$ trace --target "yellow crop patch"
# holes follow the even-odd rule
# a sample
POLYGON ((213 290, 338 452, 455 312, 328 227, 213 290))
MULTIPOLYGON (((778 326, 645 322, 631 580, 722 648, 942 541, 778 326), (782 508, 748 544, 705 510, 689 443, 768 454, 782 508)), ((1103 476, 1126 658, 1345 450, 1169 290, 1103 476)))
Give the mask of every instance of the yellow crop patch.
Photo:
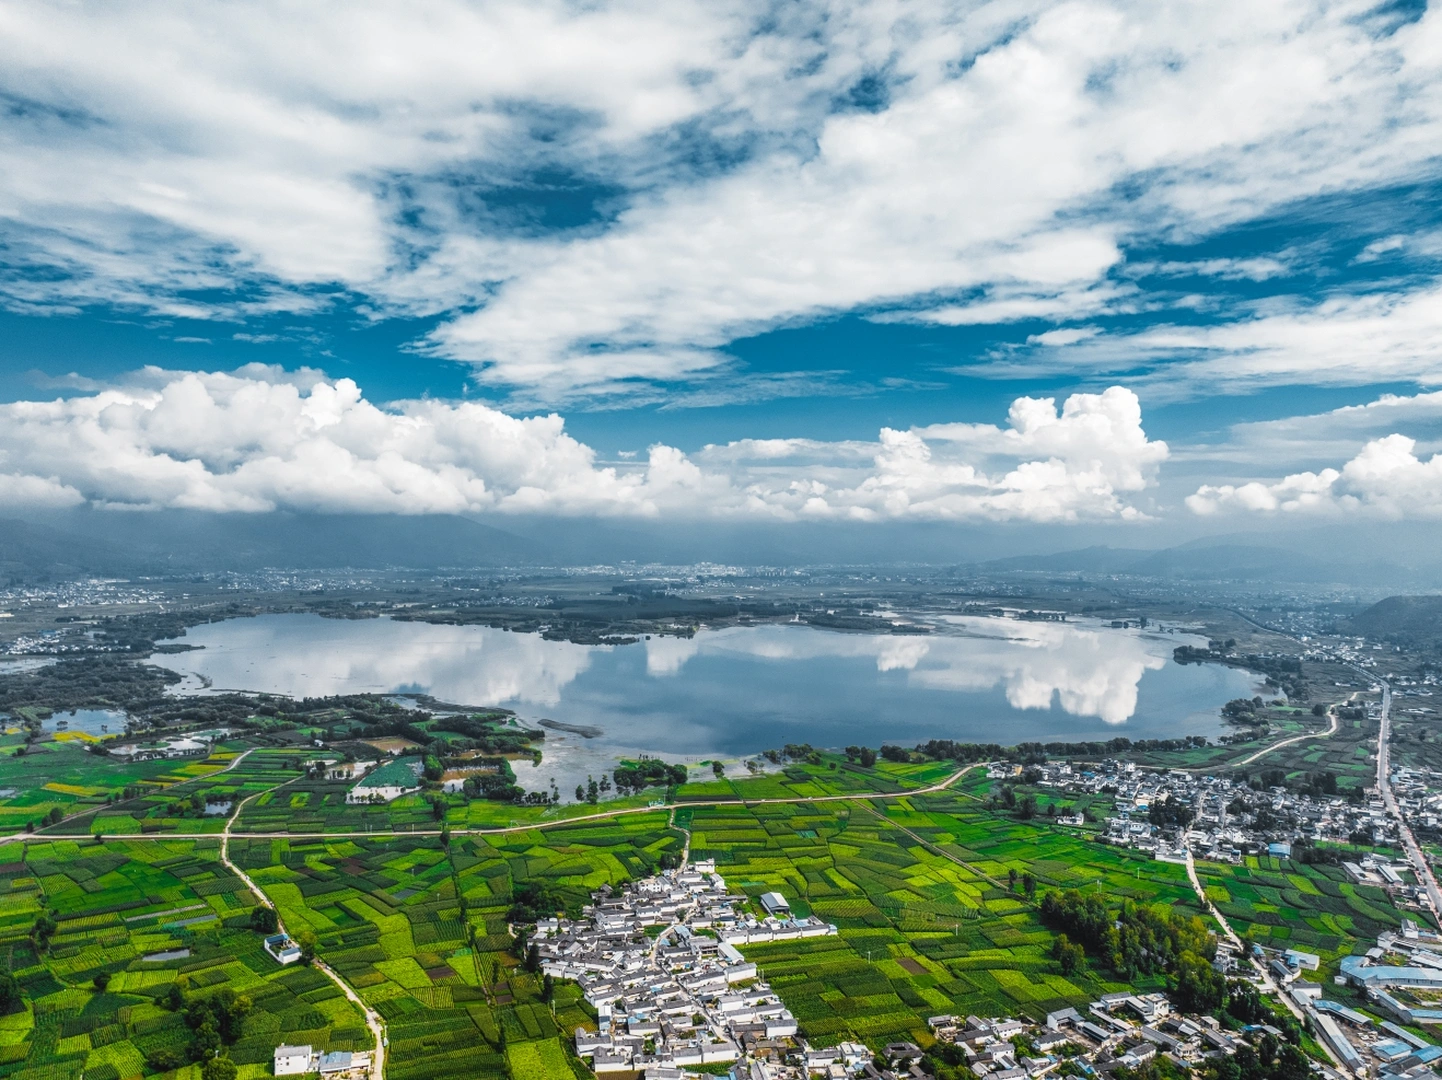
POLYGON ((51 782, 44 785, 44 790, 80 797, 93 797, 105 794, 108 789, 51 782))

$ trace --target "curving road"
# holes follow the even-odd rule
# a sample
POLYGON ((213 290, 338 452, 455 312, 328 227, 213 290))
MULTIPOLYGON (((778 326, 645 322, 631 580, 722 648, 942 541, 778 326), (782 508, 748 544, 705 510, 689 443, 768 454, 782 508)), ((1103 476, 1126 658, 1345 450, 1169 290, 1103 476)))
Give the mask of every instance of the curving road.
POLYGON ((1329 710, 1330 726, 1325 732, 1311 732, 1285 739, 1256 752, 1249 757, 1222 767, 1229 768, 1235 768, 1249 765, 1267 754, 1286 746, 1311 739, 1327 738, 1335 735, 1339 727, 1339 718, 1334 710, 1329 710))
MULTIPOLYGON (((382 1019, 335 970, 317 957, 312 962, 312 966, 330 979, 363 1014, 375 1044, 369 1076, 374 1080, 383 1080, 385 1055, 387 1043, 382 1019)), ((248 874, 230 859, 228 848, 232 826, 245 804, 266 792, 257 792, 238 802, 220 836, 220 860, 230 871, 243 880, 262 905, 276 912, 279 932, 287 933, 278 908, 248 874)))
MULTIPOLYGON (((924 787, 885 793, 861 793, 824 796, 739 799, 691 800, 617 809, 527 824, 481 828, 451 828, 450 836, 498 835, 569 827, 577 823, 607 820, 627 815, 653 813, 691 807, 740 806, 891 800, 939 792, 948 788, 967 773, 991 763, 979 762, 965 766, 937 783, 924 787)), ((289 831, 241 832, 234 835, 244 839, 273 839, 376 838, 422 836, 440 836, 442 829, 384 829, 301 832, 289 831)), ((224 832, 116 834, 113 839, 128 841, 163 840, 212 840, 230 836, 230 823, 240 814, 238 805, 224 832)), ((90 839, 91 833, 55 833, 47 830, 42 834, 18 833, 0 837, 0 844, 37 839, 90 839)))

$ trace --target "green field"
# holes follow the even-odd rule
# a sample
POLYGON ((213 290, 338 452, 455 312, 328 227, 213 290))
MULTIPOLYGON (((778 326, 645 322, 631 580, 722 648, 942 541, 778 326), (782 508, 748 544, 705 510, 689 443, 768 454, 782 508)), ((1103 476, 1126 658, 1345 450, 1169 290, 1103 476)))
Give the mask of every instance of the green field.
POLYGON ((184 1014, 166 1004, 175 986, 193 1003, 229 992, 244 996, 251 1006, 225 1043, 243 1078, 268 1075, 274 1045, 279 1041, 304 1042, 331 1049, 365 1049, 369 1039, 361 1016, 334 985, 313 969, 283 968, 262 951, 260 935, 246 928, 253 899, 243 883, 221 866, 214 841, 106 841, 11 843, 0 851, 0 946, 23 989, 24 1007, 0 1020, 0 1075, 25 1080, 118 1079, 163 1072, 188 1080, 198 1079, 199 1066, 189 1063, 195 1035, 184 1014), (52 912, 56 929, 42 950, 31 931, 44 911, 52 912), (146 956, 188 949, 186 956, 151 961, 146 956))
MULTIPOLYGON (((292 935, 314 935, 318 953, 384 1018, 389 1042, 387 1073, 393 1080, 588 1076, 570 1049, 569 1032, 595 1020, 574 984, 557 985, 553 1003, 514 955, 508 925, 519 887, 543 886, 553 905, 575 915, 598 887, 644 877, 678 856, 689 834, 692 859, 714 859, 731 889, 753 896, 779 888, 797 909, 836 924, 838 936, 745 948, 797 1017, 804 1036, 819 1045, 855 1038, 876 1047, 899 1038, 930 1044, 925 1017, 945 1013, 1034 1017, 1123 988, 1093 961, 1067 976, 1050 954, 1054 935, 1038 919, 1037 901, 1047 889, 1073 889, 1200 913, 1183 867, 1099 843, 1093 830, 1057 827, 1043 814, 1027 822, 989 806, 986 770, 972 770, 943 792, 916 793, 956 771, 946 762, 852 767, 833 756, 747 779, 689 783, 676 790, 676 809, 645 809, 656 792, 602 805, 540 808, 448 798, 438 815, 421 795, 374 807, 345 805, 346 784, 311 780, 300 769, 305 749, 228 747, 206 762, 156 763, 155 788, 129 800, 60 792, 73 815, 52 831, 103 834, 107 840, 35 838, 0 846, 0 942, 24 988, 25 1008, 0 1019, 0 1080, 123 1080, 149 1074, 200 1080, 190 1057, 196 1030, 166 1002, 174 985, 194 1004, 232 991, 250 998, 252 1009, 224 1041, 244 1080, 266 1075, 275 1043, 304 1041, 323 1049, 369 1049, 362 1016, 321 973, 307 967, 278 968, 247 925, 255 897, 218 861, 218 840, 180 840, 167 834, 222 830, 224 816, 199 817, 191 801, 246 803, 236 819, 229 855, 274 901, 292 935), (43 911, 53 911, 58 925, 47 951, 38 951, 31 931, 43 911), (627 807, 640 811, 588 822, 569 818, 627 807), (188 948, 186 957, 146 962, 145 955, 188 948), (459 829, 505 827, 519 818, 521 827, 485 835, 459 829), (433 833, 443 820, 455 830, 448 845, 433 833), (879 788, 885 799, 851 798, 879 788)), ((1240 867, 1198 865, 1206 889, 1235 927, 1264 943, 1322 953, 1328 970, 1399 919, 1377 890, 1351 886, 1336 869, 1262 859, 1240 867)), ((77 787, 100 774, 76 772, 57 782, 77 787)), ((107 765, 81 750, 78 768, 107 765)), ((1105 814, 1107 797, 1097 796, 1091 810, 1105 814)), ((1134 985, 1165 988, 1159 975, 1134 985)))
POLYGON ((1049 953, 1053 935, 1037 920, 1035 905, 1009 886, 1009 870, 1033 874, 1040 888, 1079 888, 1198 910, 1182 867, 1136 859, 1065 830, 998 819, 964 796, 949 792, 889 801, 874 811, 861 802, 694 810, 692 858, 714 858, 730 886, 752 895, 779 888, 799 911, 813 913, 839 926, 838 937, 754 946, 745 950, 797 1015, 805 1035, 822 1044, 855 1037, 876 1045, 903 1037, 929 1044, 925 1017, 945 1012, 1041 1017, 1048 1011, 1088 1001, 1117 987, 1090 970, 1064 978, 1049 953))
POLYGON ((507 1060, 514 1075, 566 1076, 559 1066, 568 1059, 557 1037, 593 1020, 574 985, 557 988, 555 1019, 541 997, 541 981, 519 968, 506 925, 516 883, 541 880, 574 911, 601 885, 650 875, 664 853, 678 854, 685 837, 667 826, 667 813, 659 812, 609 821, 489 837, 457 837, 445 848, 432 836, 409 839, 234 839, 231 854, 277 904, 291 933, 314 932, 322 956, 385 1018, 390 1045, 387 1075, 397 1080, 459 1076, 503 1076, 507 1060))
POLYGON ((1325 982, 1329 995, 1351 997, 1343 987, 1332 984, 1331 977, 1337 973, 1337 962, 1344 956, 1363 952, 1374 946, 1378 932, 1399 927, 1402 917, 1381 888, 1353 884, 1340 867, 1304 865, 1285 858, 1247 857, 1240 866, 1197 862, 1198 876, 1211 899, 1238 934, 1246 934, 1264 946, 1315 953, 1323 959, 1322 971, 1313 977, 1325 982))

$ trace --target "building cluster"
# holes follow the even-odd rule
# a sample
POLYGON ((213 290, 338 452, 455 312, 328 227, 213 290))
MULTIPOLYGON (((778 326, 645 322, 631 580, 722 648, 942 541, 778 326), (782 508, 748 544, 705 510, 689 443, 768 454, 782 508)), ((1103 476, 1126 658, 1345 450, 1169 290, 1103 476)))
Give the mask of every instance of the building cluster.
POLYGON ((1363 994, 1375 1011, 1392 1019, 1380 1021, 1346 1005, 1323 997, 1324 987, 1307 979, 1307 972, 1319 968, 1318 957, 1294 951, 1272 960, 1269 966, 1274 977, 1309 1020, 1313 1032, 1349 1074, 1388 1080, 1434 1080, 1442 1069, 1442 1046, 1437 1046, 1410 1030, 1442 1023, 1442 937, 1406 919, 1400 933, 1384 932, 1366 955, 1343 957, 1338 982, 1349 983, 1363 994))
POLYGON ((1389 780, 1400 812, 1414 830, 1421 832, 1442 833, 1442 773, 1435 769, 1405 768, 1400 767, 1393 770, 1389 780))
POLYGON ((1082 1075, 1105 1078, 1121 1070, 1137 1070, 1154 1059, 1164 1058, 1182 1070, 1191 1070, 1211 1058, 1234 1054, 1242 1043, 1272 1028, 1258 1027, 1240 1032, 1226 1031, 1214 1017, 1175 1014, 1165 994, 1141 993, 1108 993, 1082 1011, 1071 1007, 1049 1014, 1041 1025, 1027 1020, 945 1016, 932 1017, 928 1022, 938 1042, 954 1044, 963 1052, 967 1066, 984 1080, 1029 1080, 1048 1075, 1082 1075))
POLYGON ((197 732, 144 742, 128 742, 118 745, 113 741, 105 743, 106 753, 111 757, 130 762, 201 757, 208 757, 212 752, 217 741, 228 737, 229 730, 207 732, 197 732))
POLYGON ((833 935, 837 928, 811 917, 795 917, 781 894, 768 892, 755 912, 746 897, 729 893, 713 862, 701 861, 613 890, 603 888, 580 920, 544 919, 536 925, 534 940, 544 974, 576 980, 598 1015, 597 1031, 576 1030, 577 1055, 590 1060, 595 1073, 644 1071, 648 1078, 680 1077, 688 1066, 735 1062, 762 1067, 780 1062, 795 1052, 796 1019, 736 947, 749 943, 833 935))
MULTIPOLYGON (((1363 843, 1380 846, 1397 843, 1397 828, 1379 797, 1353 802, 1336 795, 1295 792, 1279 786, 1259 791, 1241 779, 1195 774, 1180 770, 1163 771, 1143 769, 1131 762, 1106 761, 1090 767, 1054 762, 1041 766, 1040 784, 1074 794, 1110 792, 1117 812, 1105 825, 1105 836, 1114 842, 1139 847, 1160 856, 1184 859, 1187 846, 1198 858, 1236 862, 1248 854, 1274 854, 1287 857, 1296 842, 1323 844, 1363 843), (1190 823, 1185 829, 1153 822, 1157 820, 1179 820, 1179 815, 1155 814, 1154 809, 1169 804, 1185 810, 1190 823)), ((1383 878, 1378 884, 1401 885, 1383 878)))

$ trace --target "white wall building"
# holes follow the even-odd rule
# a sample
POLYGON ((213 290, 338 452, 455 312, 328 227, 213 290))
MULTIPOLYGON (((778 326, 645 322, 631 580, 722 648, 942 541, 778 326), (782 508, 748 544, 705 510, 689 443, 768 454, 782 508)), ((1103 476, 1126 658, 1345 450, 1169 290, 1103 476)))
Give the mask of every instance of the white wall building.
POLYGON ((313 1071, 313 1061, 315 1056, 310 1045, 293 1046, 289 1045, 280 1045, 274 1049, 273 1071, 276 1076, 304 1074, 313 1071))

